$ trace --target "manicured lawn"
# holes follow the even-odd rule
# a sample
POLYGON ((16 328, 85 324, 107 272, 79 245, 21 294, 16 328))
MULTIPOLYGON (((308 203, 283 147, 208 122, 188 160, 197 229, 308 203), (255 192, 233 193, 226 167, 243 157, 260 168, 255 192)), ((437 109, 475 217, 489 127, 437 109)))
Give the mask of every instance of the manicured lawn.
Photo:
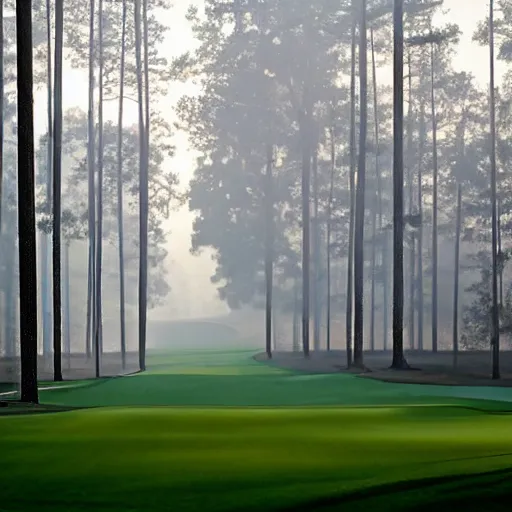
POLYGON ((444 510, 508 510, 512 493, 512 414, 495 412, 512 408, 512 404, 482 399, 481 390, 475 390, 476 400, 457 398, 461 390, 445 387, 405 386, 360 379, 348 375, 304 376, 254 363, 249 352, 201 351, 151 356, 149 373, 100 382, 93 385, 42 392, 45 403, 76 406, 105 406, 51 414, 0 417, 0 511, 36 510, 46 512, 94 510, 98 512, 307 510, 426 510, 435 506, 444 510), (504 508, 491 508, 486 501, 489 495, 503 497, 504 508), (439 505, 440 496, 450 506, 439 505), (444 476, 452 479, 424 480, 444 476))

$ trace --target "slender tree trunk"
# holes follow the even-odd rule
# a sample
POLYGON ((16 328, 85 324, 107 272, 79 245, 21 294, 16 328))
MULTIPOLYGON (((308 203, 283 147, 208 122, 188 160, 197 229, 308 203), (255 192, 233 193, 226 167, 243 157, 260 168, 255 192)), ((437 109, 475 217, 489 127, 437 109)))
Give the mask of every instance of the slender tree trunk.
POLYGON ((147 190, 146 146, 147 139, 145 134, 144 119, 144 101, 143 68, 141 50, 141 0, 135 0, 135 8, 134 15, 136 66, 137 81, 139 125, 139 140, 140 144, 139 155, 139 230, 139 298, 138 302, 139 316, 139 367, 143 372, 146 368, 146 361, 145 357, 146 343, 146 321, 147 287, 147 190))
POLYGON ((490 0, 489 13, 489 18, 490 82, 489 100, 490 112, 491 146, 491 198, 492 220, 492 323, 491 336, 492 358, 492 379, 500 379, 500 344, 499 321, 498 292, 498 277, 497 244, 498 240, 497 225, 497 200, 496 181, 497 177, 496 166, 496 132, 495 109, 495 84, 494 61, 494 0, 490 0))
POLYGON ((21 351, 21 402, 38 403, 37 372, 37 269, 35 201, 34 155, 33 86, 32 21, 32 0, 16 0, 17 65, 18 133, 18 206, 19 254, 20 343, 21 351))
POLYGON ((367 41, 366 18, 366 0, 361 0, 359 60, 360 94, 360 122, 359 145, 359 155, 356 196, 354 247, 354 365, 361 368, 364 363, 363 359, 364 341, 364 320, 363 315, 364 293, 364 240, 365 206, 366 162, 367 118, 367 41))
POLYGON ((320 234, 319 211, 319 187, 318 164, 318 144, 316 138, 317 133, 315 129, 315 146, 312 157, 313 181, 313 208, 314 212, 313 231, 313 246, 312 255, 314 271, 313 288, 313 298, 314 316, 313 320, 314 346, 315 351, 320 351, 320 328, 321 324, 320 285, 320 234))
POLYGON ((408 368, 403 349, 403 302, 404 298, 403 249, 404 226, 403 215, 403 185, 404 181, 403 162, 403 57, 404 36, 403 31, 403 0, 395 0, 393 14, 394 44, 393 58, 394 62, 393 107, 393 138, 394 142, 393 151, 393 358, 391 368, 396 369, 408 368))
POLYGON ((356 10, 356 0, 352 0, 352 13, 351 44, 351 72, 350 95, 350 162, 349 177, 350 199, 349 222, 348 258, 347 267, 346 310, 346 349, 347 367, 350 368, 353 362, 352 339, 353 333, 353 294, 354 260, 355 202, 355 183, 356 161, 356 109, 355 104, 356 100, 355 96, 356 76, 356 47, 357 49, 356 36, 357 19, 356 10))
POLYGON ((422 184, 423 178, 422 174, 423 168, 424 151, 426 135, 425 108, 425 101, 421 96, 420 105, 419 147, 418 164, 418 214, 420 215, 421 221, 418 231, 418 246, 417 250, 418 256, 418 268, 417 273, 418 283, 417 287, 418 307, 418 350, 423 351, 424 345, 423 341, 424 329, 424 300, 423 277, 423 189, 422 184))
MULTIPOLYGON (((47 152, 46 185, 46 199, 47 215, 51 214, 53 178, 52 174, 53 160, 53 140, 52 91, 52 58, 51 43, 52 39, 51 10, 51 4, 50 0, 46 0, 46 19, 47 41, 47 117, 48 129, 47 152)), ((41 268, 42 298, 43 345, 43 353, 46 359, 51 353, 52 342, 51 335, 51 314, 49 282, 50 269, 49 268, 49 242, 47 233, 41 233, 40 237, 41 243, 41 268)))
POLYGON ((117 212, 118 234, 118 251, 120 282, 120 326, 122 369, 126 370, 126 333, 125 310, 125 281, 124 258, 124 225, 123 202, 123 124, 125 63, 126 43, 127 0, 123 0, 122 9, 122 29, 121 50, 120 73, 119 105, 118 116, 117 166, 117 212))
POLYGON ((459 276, 460 254, 461 215, 462 195, 461 184, 458 185, 457 202, 456 236, 455 245, 455 254, 454 277, 453 317, 453 366, 457 368, 458 358, 458 321, 459 299, 459 276))
MULTIPOLYGON (((407 159, 409 207, 409 214, 412 215, 414 211, 414 196, 413 191, 414 187, 413 158, 413 124, 412 91, 412 78, 411 55, 409 49, 408 56, 408 101, 407 136, 407 159)), ((415 238, 414 233, 411 233, 411 244, 409 254, 409 324, 408 328, 409 334, 409 345, 411 349, 415 349, 415 262, 416 258, 415 253, 415 238)))
MULTIPOLYGON (((95 224, 95 163, 95 139, 94 116, 94 49, 95 45, 94 36, 95 4, 95 0, 90 0, 89 55, 89 81, 88 114, 88 139, 87 150, 88 172, 88 237, 89 247, 88 276, 87 304, 86 323, 86 355, 89 360, 92 350, 92 341, 95 331, 96 318, 95 293, 95 255, 96 251, 95 224)), ((97 378, 99 375, 99 358, 95 356, 95 371, 97 378)))
POLYGON ((434 44, 431 42, 431 101, 432 123, 433 161, 433 189, 432 238, 432 350, 435 354, 438 349, 438 236, 437 232, 438 216, 438 172, 437 149, 437 124, 435 102, 435 72, 434 68, 435 62, 435 55, 434 44))
POLYGON ((70 242, 66 241, 64 248, 64 309, 65 313, 64 318, 64 345, 67 364, 67 368, 70 369, 71 365, 71 322, 70 315, 71 317, 70 302, 70 271, 69 258, 70 242))
POLYGON ((266 329, 266 352, 269 359, 272 358, 272 303, 273 281, 273 270, 274 220, 274 204, 272 191, 273 185, 272 169, 273 147, 269 144, 267 148, 267 156, 265 182, 265 197, 266 201, 265 210, 266 216, 265 265, 266 301, 265 327, 266 329))
POLYGON ((332 211, 334 191, 334 181, 336 165, 335 131, 334 122, 334 111, 333 113, 330 132, 331 166, 330 182, 329 195, 327 209, 327 222, 326 245, 327 286, 326 303, 326 318, 327 322, 326 343, 327 352, 331 350, 331 241, 332 219, 332 211))
POLYGON ((103 142, 103 72, 104 66, 103 55, 104 51, 103 30, 103 0, 99 0, 98 5, 98 35, 99 57, 99 69, 98 86, 99 90, 98 105, 98 157, 97 164, 98 168, 97 187, 97 224, 96 229, 97 237, 96 241, 95 282, 96 321, 94 334, 95 340, 95 352, 97 375, 98 377, 101 366, 101 358, 103 351, 102 328, 102 263, 103 241, 103 155, 104 151, 103 142))
MULTIPOLYGON (((375 349, 375 320, 376 298, 375 268, 376 262, 377 234, 377 210, 378 212, 378 230, 382 238, 382 182, 379 161, 379 129, 378 106, 377 76, 376 71, 376 64, 374 42, 374 34, 373 27, 370 28, 371 48, 372 70, 373 92, 374 127, 375 149, 375 167, 377 187, 377 204, 373 207, 372 230, 372 272, 371 295, 371 330, 370 343, 373 352, 375 349)), ((384 269, 384 294, 387 295, 387 288, 386 284, 387 276, 387 269, 384 269)), ((387 313, 385 308, 383 316, 387 317, 387 313)), ((385 254, 381 246, 381 254, 385 254)))
POLYGON ((54 381, 62 381, 62 315, 61 292, 61 186, 62 152, 62 76, 63 54, 63 0, 55 0, 55 44, 54 111, 53 167, 53 344, 54 366, 54 381))

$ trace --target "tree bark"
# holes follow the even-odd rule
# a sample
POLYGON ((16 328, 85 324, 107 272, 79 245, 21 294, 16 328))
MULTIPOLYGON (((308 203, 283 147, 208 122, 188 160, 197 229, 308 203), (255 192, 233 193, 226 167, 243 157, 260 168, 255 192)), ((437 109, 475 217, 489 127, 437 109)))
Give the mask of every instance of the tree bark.
POLYGON ((18 148, 23 149, 18 151, 18 219, 19 241, 19 286, 20 320, 21 376, 21 402, 38 403, 37 368, 37 269, 36 242, 35 193, 34 158, 33 83, 32 24, 32 0, 16 0, 17 82, 18 114, 18 148))
POLYGON ((141 0, 135 0, 134 22, 135 28, 136 64, 139 120, 139 139, 140 143, 139 156, 139 272, 139 295, 138 300, 139 322, 139 366, 141 371, 146 370, 146 318, 147 296, 147 230, 148 226, 147 205, 147 187, 148 175, 146 165, 146 143, 147 139, 145 134, 144 105, 143 66, 141 51, 141 0))
POLYGON ((404 181, 403 158, 403 47, 404 40, 403 27, 403 0, 395 0, 393 14, 394 45, 393 60, 393 138, 394 142, 393 151, 393 358, 391 368, 396 369, 408 368, 403 349, 403 301, 404 297, 403 268, 403 241, 404 233, 403 210, 403 185, 404 181))
POLYGON ((99 57, 99 69, 98 86, 99 90, 98 105, 98 157, 97 164, 98 168, 97 185, 97 212, 96 216, 97 220, 96 232, 97 234, 96 245, 95 278, 96 276, 95 289, 96 315, 96 321, 94 334, 95 340, 95 353, 97 373, 98 378, 101 367, 101 359, 103 352, 102 327, 102 264, 103 242, 103 156, 104 152, 103 141, 103 73, 104 66, 103 57, 104 50, 103 31, 103 0, 99 0, 98 5, 98 35, 99 57))
POLYGON ((495 108, 495 88, 494 55, 494 0, 490 0, 489 11, 489 30, 490 72, 490 84, 489 97, 490 119, 491 141, 491 183, 492 233, 492 323, 491 336, 492 358, 492 379, 496 380, 500 378, 500 344, 499 321, 498 288, 498 272, 497 249, 498 234, 497 233, 497 200, 496 181, 497 177, 496 164, 496 131, 495 108))
POLYGON ((320 238, 319 207, 319 187, 318 164, 318 150, 317 131, 315 128, 315 145, 312 157, 313 183, 313 208, 314 212, 313 231, 313 241, 314 239, 312 254, 314 272, 313 287, 313 329, 314 351, 320 351, 320 345, 321 306, 320 301, 320 247, 321 243, 320 238))
POLYGON ((265 182, 265 198, 266 228, 265 232, 266 236, 265 241, 265 272, 266 302, 265 307, 266 311, 265 320, 266 344, 266 352, 269 359, 272 359, 272 303, 273 281, 273 259, 274 231, 273 227, 274 221, 274 204, 272 191, 273 185, 272 169, 273 147, 269 144, 267 148, 267 156, 265 182))
POLYGON ((55 0, 55 32, 54 107, 53 170, 53 278, 53 348, 54 370, 54 381, 62 381, 62 314, 61 291, 61 192, 62 156, 62 76, 63 54, 63 0, 55 0))
POLYGON ((356 195, 355 222, 354 247, 354 365, 361 368, 364 363, 363 359, 364 341, 364 320, 363 316, 364 294, 364 240, 365 206, 366 162, 367 118, 367 40, 366 17, 366 0, 362 0, 361 4, 360 19, 359 62, 360 96, 359 154, 356 195))
POLYGON ((453 365, 456 369, 458 361, 458 321, 459 299, 459 276, 460 254, 461 215, 462 195, 461 184, 458 185, 457 200, 456 236, 455 243, 455 252, 454 275, 454 286, 453 309, 453 365))
POLYGON ((118 234, 118 253, 120 280, 120 323, 121 349, 122 369, 126 370, 126 332, 125 309, 125 280, 124 257, 124 224, 123 201, 123 123, 124 101, 124 87, 125 65, 126 43, 127 0, 123 0, 122 7, 122 29, 121 50, 120 73, 119 103, 118 118, 117 164, 117 212, 118 234))
POLYGON ((355 132, 356 126, 355 90, 356 72, 356 50, 357 46, 356 37, 357 18, 356 13, 356 1, 352 0, 352 13, 351 44, 351 72, 350 95, 350 158, 349 181, 350 195, 349 228, 348 254, 347 269, 346 308, 346 351, 347 367, 350 368, 353 361, 352 341, 353 333, 353 294, 354 260, 355 200, 356 146, 356 136, 355 132))

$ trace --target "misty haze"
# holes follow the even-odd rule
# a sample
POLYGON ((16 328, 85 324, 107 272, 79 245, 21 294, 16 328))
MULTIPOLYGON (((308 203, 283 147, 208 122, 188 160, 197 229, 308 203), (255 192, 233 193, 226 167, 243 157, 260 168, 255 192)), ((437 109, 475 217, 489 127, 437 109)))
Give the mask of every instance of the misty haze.
POLYGON ((506 511, 512 498, 512 194, 512 3, 504 0, 0 0, 0 511, 208 511, 422 510, 506 511))

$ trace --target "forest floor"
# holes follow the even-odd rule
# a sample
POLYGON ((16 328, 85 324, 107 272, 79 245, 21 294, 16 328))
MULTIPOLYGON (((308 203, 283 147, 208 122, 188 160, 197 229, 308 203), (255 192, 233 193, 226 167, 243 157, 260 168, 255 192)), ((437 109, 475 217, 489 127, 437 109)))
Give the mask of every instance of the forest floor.
MULTIPOLYGON (((64 380, 79 380, 95 378, 95 361, 93 357, 88 358, 83 354, 72 354, 70 358, 63 356, 62 367, 62 371, 64 380)), ((125 373, 132 373, 137 371, 139 367, 138 354, 130 351, 127 355, 126 367, 123 372, 120 353, 106 353, 102 356, 101 365, 101 376, 116 376, 125 373)), ((0 358, 0 385, 19 382, 20 363, 19 358, 0 358)), ((53 358, 46 359, 40 356, 38 362, 38 379, 42 382, 53 381, 53 358)))
MULTIPOLYGON (((116 511, 163 512, 172 509, 182 512, 339 511, 347 512, 372 510, 400 512, 419 510, 509 511, 512 497, 512 388, 412 385, 382 382, 344 373, 301 373, 254 361, 254 351, 243 350, 189 351, 150 353, 147 372, 116 378, 84 381, 81 385, 41 390, 40 399, 45 408, 75 409, 47 414, 3 414, 0 407, 0 509, 4 512, 35 510, 42 512, 116 511)), ((3 409, 17 407, 8 403, 3 409)))
POLYGON ((460 386, 487 386, 512 387, 512 351, 503 351, 500 356, 501 380, 491 380, 491 355, 488 351, 470 352, 461 352, 458 357, 457 368, 453 367, 453 356, 451 352, 435 352, 406 351, 406 358, 411 368, 407 370, 396 371, 389 368, 392 360, 392 353, 381 351, 364 353, 364 370, 353 369, 347 370, 345 351, 334 350, 329 352, 325 351, 316 352, 312 351, 309 358, 304 358, 302 352, 275 352, 270 362, 265 353, 256 354, 255 359, 283 369, 311 373, 352 373, 361 377, 396 383, 425 384, 460 386))

